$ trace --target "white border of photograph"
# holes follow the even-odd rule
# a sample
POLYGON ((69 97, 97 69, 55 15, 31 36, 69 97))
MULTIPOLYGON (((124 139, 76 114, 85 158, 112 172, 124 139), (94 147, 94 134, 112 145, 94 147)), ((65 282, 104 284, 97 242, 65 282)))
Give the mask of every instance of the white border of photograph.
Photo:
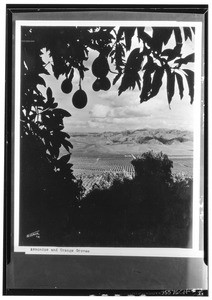
POLYGON ((137 256, 160 257, 203 257, 203 251, 199 251, 199 223, 200 187, 201 182, 200 173, 200 154, 202 145, 200 144, 201 126, 202 118, 201 114, 203 102, 201 98, 202 80, 201 74, 202 66, 202 22, 196 22, 161 21, 112 21, 113 24, 111 25, 111 21, 60 21, 55 20, 49 21, 38 20, 34 21, 20 20, 15 22, 15 126, 15 130, 14 134, 15 138, 14 181, 14 252, 24 252, 30 254, 85 255, 124 256, 137 256), (195 75, 194 92, 194 132, 193 181, 193 207, 192 248, 128 248, 80 247, 57 247, 19 246, 19 217, 20 173, 20 96, 21 52, 21 26, 72 26, 112 26, 144 26, 191 27, 195 27, 195 67, 194 71, 195 75))

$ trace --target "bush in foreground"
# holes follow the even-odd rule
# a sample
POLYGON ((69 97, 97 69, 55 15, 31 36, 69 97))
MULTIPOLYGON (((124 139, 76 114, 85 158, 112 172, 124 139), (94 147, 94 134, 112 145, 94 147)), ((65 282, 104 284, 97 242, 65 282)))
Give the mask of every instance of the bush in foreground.
POLYGON ((167 156, 162 153, 156 154, 152 152, 146 152, 141 157, 132 161, 135 171, 135 177, 131 178, 117 175, 111 180, 111 173, 109 176, 109 185, 103 184, 100 186, 95 186, 87 196, 81 201, 72 224, 70 234, 67 238, 79 246, 102 246, 143 247, 189 247, 191 241, 189 240, 191 227, 192 199, 192 179, 173 176, 171 170, 173 163, 167 156))

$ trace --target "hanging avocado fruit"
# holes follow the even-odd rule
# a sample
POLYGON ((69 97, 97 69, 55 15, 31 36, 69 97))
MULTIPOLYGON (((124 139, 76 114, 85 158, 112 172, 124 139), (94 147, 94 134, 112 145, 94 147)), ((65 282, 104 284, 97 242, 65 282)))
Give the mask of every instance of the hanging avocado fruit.
POLYGON ((61 85, 61 89, 63 93, 69 94, 72 90, 73 87, 72 82, 73 77, 74 73, 74 69, 72 69, 69 76, 65 79, 63 81, 61 85))
POLYGON ((110 80, 106 77, 102 77, 104 78, 97 78, 94 82, 92 86, 93 90, 96 91, 104 90, 105 91, 109 90, 111 86, 110 80))
POLYGON ((72 82, 70 79, 66 78, 62 83, 61 85, 61 89, 63 93, 69 94, 72 90, 73 87, 72 82))
POLYGON ((81 109, 85 107, 87 103, 87 96, 85 92, 85 91, 80 88, 79 90, 75 92, 72 98, 72 102, 75 107, 79 109, 81 109))
POLYGON ((92 87, 94 91, 99 91, 101 88, 101 84, 100 79, 96 79, 93 84, 92 87))
POLYGON ((94 61, 92 65, 92 71, 93 75, 97 77, 97 78, 93 84, 92 87, 94 91, 104 90, 105 91, 109 90, 111 86, 110 80, 106 77, 109 71, 109 65, 107 59, 104 55, 100 54, 94 61))
POLYGON ((102 90, 106 91, 110 89, 111 85, 110 80, 106 77, 102 77, 104 78, 100 78, 100 85, 102 90))
POLYGON ((100 78, 106 77, 109 71, 109 65, 106 57, 105 56, 100 54, 93 62, 92 67, 92 72, 95 77, 100 78))

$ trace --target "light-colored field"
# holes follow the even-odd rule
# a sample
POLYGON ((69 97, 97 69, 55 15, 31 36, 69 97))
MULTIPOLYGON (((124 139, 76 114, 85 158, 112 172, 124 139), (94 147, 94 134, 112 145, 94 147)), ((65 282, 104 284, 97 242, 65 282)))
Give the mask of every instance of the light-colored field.
POLYGON ((189 176, 192 176, 193 170, 193 136, 192 132, 186 131, 162 129, 141 129, 132 131, 128 130, 123 132, 84 133, 70 133, 70 140, 73 145, 71 160, 69 161, 73 164, 74 176, 83 178, 83 183, 86 189, 90 189, 93 185, 99 181, 103 172, 125 172, 133 176, 134 172, 134 167, 130 164, 133 158, 140 155, 145 152, 152 150, 157 153, 161 151, 169 156, 169 158, 173 160, 173 173, 184 173, 189 176))
MULTIPOLYGON (((73 155, 71 161, 73 164, 74 175, 79 178, 80 176, 83 181, 83 185, 88 192, 94 184, 98 184, 100 180, 102 175, 104 172, 125 173, 130 176, 134 176, 134 169, 131 163, 133 157, 130 155, 127 156, 119 154, 121 155, 111 155, 99 157, 89 157, 77 156, 73 155)), ((193 161, 192 157, 183 157, 181 156, 177 157, 169 157, 173 162, 173 174, 183 173, 187 176, 193 176, 193 161)))

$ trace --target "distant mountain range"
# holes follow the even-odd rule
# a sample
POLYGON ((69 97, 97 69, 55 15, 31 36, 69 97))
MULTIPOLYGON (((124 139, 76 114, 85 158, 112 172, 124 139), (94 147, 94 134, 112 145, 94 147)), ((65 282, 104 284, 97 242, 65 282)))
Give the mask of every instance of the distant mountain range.
POLYGON ((139 130, 135 130, 131 131, 131 130, 116 133, 108 132, 101 134, 103 136, 108 138, 110 144, 111 143, 122 143, 120 144, 127 143, 148 144, 159 144, 170 145, 172 144, 188 142, 193 140, 193 136, 192 132, 186 131, 175 130, 159 129, 141 129, 139 130))
POLYGON ((86 153, 107 153, 112 154, 119 153, 128 153, 128 152, 136 154, 148 150, 163 151, 166 153, 178 155, 181 151, 182 155, 192 155, 193 149, 193 133, 190 131, 185 131, 169 129, 151 129, 147 128, 145 129, 129 130, 117 132, 89 133, 80 133, 78 132, 70 133, 71 138, 70 139, 74 147, 73 149, 73 153, 76 151, 86 153))

